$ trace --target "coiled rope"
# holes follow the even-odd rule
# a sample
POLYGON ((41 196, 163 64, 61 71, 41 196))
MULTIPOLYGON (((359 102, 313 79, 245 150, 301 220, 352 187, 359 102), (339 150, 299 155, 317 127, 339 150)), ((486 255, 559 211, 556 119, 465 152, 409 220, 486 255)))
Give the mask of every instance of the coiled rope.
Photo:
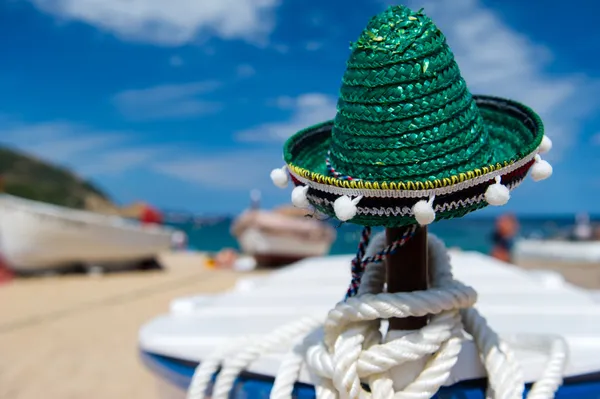
MULTIPOLYGON (((524 378, 511 348, 488 325, 486 321, 473 307, 477 298, 476 291, 453 278, 448 254, 444 244, 433 235, 429 235, 429 262, 432 273, 430 288, 423 291, 404 293, 384 293, 385 267, 380 263, 369 264, 365 271, 357 295, 339 303, 328 314, 324 322, 318 318, 308 317, 283 326, 264 337, 240 340, 208 357, 197 367, 188 391, 187 399, 204 399, 212 377, 220 368, 210 398, 215 399, 227 399, 237 376, 259 357, 287 347, 289 351, 281 363, 270 396, 274 399, 289 399, 302 367, 307 367, 319 399, 429 399, 448 381, 467 333, 472 337, 488 377, 487 399, 521 399, 524 393, 524 378), (431 315, 430 322, 420 330, 413 331, 391 332, 384 337, 380 331, 381 319, 431 315), (370 392, 364 389, 362 383, 368 383, 370 392)), ((560 336, 518 336, 513 344, 536 348, 548 354, 548 360, 540 378, 529 391, 527 399, 551 399, 561 384, 567 357, 567 345, 560 336)), ((385 235, 379 234, 372 238, 364 257, 374 256, 385 247, 385 235)))

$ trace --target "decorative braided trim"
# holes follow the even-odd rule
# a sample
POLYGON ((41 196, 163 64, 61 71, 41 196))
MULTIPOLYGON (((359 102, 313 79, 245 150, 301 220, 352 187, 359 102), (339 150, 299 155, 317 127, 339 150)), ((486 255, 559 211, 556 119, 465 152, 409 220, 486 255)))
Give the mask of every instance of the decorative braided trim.
MULTIPOLYGON (((357 206, 357 214, 376 216, 412 216, 413 212, 412 208, 407 206, 401 207, 380 207, 376 208, 372 207, 363 207, 357 206)), ((470 197, 452 201, 435 205, 433 210, 437 213, 447 212, 452 210, 471 206, 485 201, 485 193, 470 197)), ((308 194, 307 197, 310 201, 318 205, 333 206, 333 201, 313 195, 308 194)), ((507 185, 510 191, 517 187, 522 183, 524 179, 520 179, 507 185)))
POLYGON ((333 178, 329 178, 332 181, 343 183, 345 187, 336 186, 327 184, 319 183, 302 176, 299 172, 304 170, 289 164, 289 171, 292 176, 303 184, 308 185, 312 188, 339 196, 346 195, 352 197, 361 196, 383 198, 419 198, 444 195, 467 189, 518 169, 533 160, 538 151, 537 149, 525 157, 507 166, 495 169, 493 165, 482 170, 492 170, 492 171, 467 180, 468 174, 464 173, 458 176, 453 176, 452 179, 443 179, 443 183, 451 183, 438 188, 422 190, 408 190, 401 188, 403 183, 384 183, 340 180, 333 178), (385 187, 395 186, 399 189, 385 189, 385 187))

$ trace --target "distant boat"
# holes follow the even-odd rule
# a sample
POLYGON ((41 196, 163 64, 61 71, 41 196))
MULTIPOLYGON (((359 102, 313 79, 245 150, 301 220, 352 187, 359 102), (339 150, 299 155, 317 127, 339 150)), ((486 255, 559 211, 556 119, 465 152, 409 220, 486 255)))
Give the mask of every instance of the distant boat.
POLYGON ((520 239, 515 242, 513 251, 515 261, 518 262, 527 260, 548 261, 559 261, 579 263, 596 263, 600 264, 600 241, 572 241, 556 239, 520 239))
POLYGON ((307 257, 318 256, 323 256, 329 253, 332 244, 336 237, 335 230, 329 225, 317 220, 304 217, 305 212, 298 209, 285 207, 272 211, 253 209, 248 210, 241 214, 234 222, 232 226, 232 234, 236 237, 243 252, 254 257, 259 265, 274 266, 288 264, 307 257))
POLYGON ((576 216, 576 223, 570 230, 560 236, 544 238, 538 237, 523 238, 516 241, 514 249, 514 256, 517 261, 529 260, 552 261, 561 261, 583 263, 596 263, 600 264, 600 241, 597 236, 594 236, 594 227, 590 221, 589 215, 584 213, 576 216))
POLYGON ((25 199, 4 194, 0 196, 0 251, 10 268, 18 272, 30 272, 60 269, 74 264, 95 265, 108 269, 155 259, 160 252, 170 249, 173 245, 173 237, 176 230, 153 224, 143 224, 120 217, 67 208, 25 199))

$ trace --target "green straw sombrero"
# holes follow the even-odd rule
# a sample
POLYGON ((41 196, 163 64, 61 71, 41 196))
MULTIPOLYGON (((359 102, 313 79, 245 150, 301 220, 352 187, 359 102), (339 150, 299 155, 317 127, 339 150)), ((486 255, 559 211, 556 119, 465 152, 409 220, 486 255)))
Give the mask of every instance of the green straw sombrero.
POLYGON ((305 129, 292 136, 284 145, 284 159, 287 165, 272 172, 271 176, 276 186, 285 187, 290 177, 296 187, 291 195, 295 206, 310 207, 340 220, 367 226, 396 227, 418 223, 424 225, 439 219, 456 218, 488 205, 504 205, 510 197, 510 191, 521 183, 530 169, 535 181, 551 176, 552 167, 538 155, 550 149, 552 143, 544 134, 542 121, 533 110, 517 102, 492 96, 472 96, 461 76, 458 66, 443 34, 425 14, 400 6, 395 6, 374 17, 351 48, 351 53, 343 79, 335 119, 305 129))

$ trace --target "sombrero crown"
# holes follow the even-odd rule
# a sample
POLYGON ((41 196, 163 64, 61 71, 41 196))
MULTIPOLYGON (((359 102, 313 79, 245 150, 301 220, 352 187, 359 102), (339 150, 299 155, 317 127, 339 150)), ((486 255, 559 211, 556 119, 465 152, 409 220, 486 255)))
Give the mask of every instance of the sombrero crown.
POLYGON ((533 165, 532 177, 537 180, 548 177, 553 169, 536 154, 550 149, 551 143, 544 135, 542 121, 530 108, 516 102, 495 97, 471 95, 442 33, 426 15, 401 6, 394 6, 373 18, 354 45, 344 75, 335 119, 303 130, 291 137, 284 146, 284 156, 287 166, 272 172, 272 178, 277 185, 287 185, 287 168, 296 187, 292 195, 293 204, 303 207, 312 206, 324 213, 342 220, 365 225, 401 226, 416 223, 427 224, 436 219, 459 217, 488 205, 502 205, 509 200, 509 190, 517 186, 533 165))

